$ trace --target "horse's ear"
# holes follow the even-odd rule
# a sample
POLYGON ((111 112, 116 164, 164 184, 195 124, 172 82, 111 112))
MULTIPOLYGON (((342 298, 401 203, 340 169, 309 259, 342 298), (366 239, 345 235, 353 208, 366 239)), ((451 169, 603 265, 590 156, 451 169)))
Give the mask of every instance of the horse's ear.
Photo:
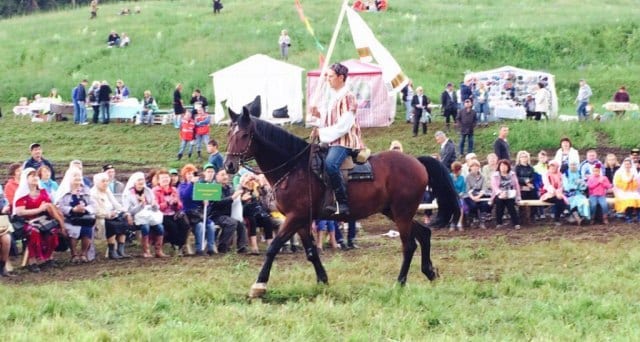
POLYGON ((247 106, 243 106, 243 111, 239 121, 241 126, 245 126, 249 124, 251 120, 251 117, 249 108, 247 106))
POLYGON ((240 116, 240 115, 236 113, 229 107, 228 106, 228 110, 229 116, 232 122, 233 123, 237 122, 237 121, 240 116))

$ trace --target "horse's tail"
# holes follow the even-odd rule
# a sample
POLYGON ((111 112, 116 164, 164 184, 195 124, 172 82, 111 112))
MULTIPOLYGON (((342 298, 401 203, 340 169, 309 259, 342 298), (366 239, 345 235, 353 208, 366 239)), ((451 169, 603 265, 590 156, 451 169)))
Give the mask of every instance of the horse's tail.
POLYGON ((432 188, 434 196, 437 200, 438 204, 438 210, 437 219, 430 225, 437 227, 445 227, 452 219, 456 220, 459 216, 460 212, 458 197, 450 177, 449 172, 441 162, 433 157, 426 156, 422 156, 417 158, 426 168, 429 178, 429 186, 432 188))

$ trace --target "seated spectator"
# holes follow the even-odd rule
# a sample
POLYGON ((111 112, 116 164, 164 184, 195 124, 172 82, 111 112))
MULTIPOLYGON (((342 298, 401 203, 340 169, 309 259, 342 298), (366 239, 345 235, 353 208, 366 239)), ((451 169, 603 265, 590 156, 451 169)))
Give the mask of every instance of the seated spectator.
POLYGON ((449 230, 453 231, 457 228, 459 232, 464 230, 462 225, 464 217, 465 208, 463 199, 466 197, 466 184, 464 176, 461 175, 462 165, 461 163, 456 161, 452 163, 450 176, 455 189, 458 196, 458 200, 461 208, 460 217, 457 223, 457 225, 452 222, 449 230))
POLYGON ((158 111, 158 106, 155 99, 151 94, 150 90, 145 90, 143 97, 143 107, 140 118, 139 123, 144 124, 152 125, 153 123, 154 117, 153 113, 158 111))
MULTIPOLYGON (((537 174, 530 163, 530 154, 526 151, 519 151, 516 158, 517 162, 515 169, 516 174, 520 188, 521 196, 522 200, 535 200, 539 199, 538 192, 538 187, 535 185, 541 183, 540 175, 537 174)), ((531 218, 532 218, 539 213, 535 210, 531 210, 531 218)))
POLYGON ((177 189, 170 184, 171 181, 169 173, 166 169, 160 169, 157 174, 158 180, 158 185, 153 188, 155 198, 160 210, 163 214, 163 226, 165 229, 164 236, 170 238, 166 241, 170 243, 180 251, 186 243, 190 227, 186 221, 181 219, 179 213, 183 212, 183 206, 177 189))
POLYGON ((51 179, 51 172, 50 168, 46 165, 42 165, 37 171, 37 175, 39 178, 39 185, 41 189, 45 189, 50 197, 52 199, 54 195, 58 188, 58 183, 54 180, 51 179))
POLYGON ((613 102, 630 102, 630 98, 625 86, 623 84, 617 91, 614 95, 613 98, 613 102))
POLYGON ((2 209, 2 214, 11 214, 13 207, 12 207, 15 197, 15 193, 19 185, 22 171, 22 165, 19 163, 14 163, 9 165, 8 174, 10 177, 5 184, 4 191, 5 203, 2 209))
POLYGON ((129 95, 130 97, 130 92, 128 87, 126 86, 122 80, 117 80, 116 83, 115 93, 113 101, 117 102, 128 99, 129 95))
MULTIPOLYGON (((0 232, 0 277, 11 277, 13 276, 6 267, 9 262, 9 254, 11 247, 11 231, 8 229, 5 231, 0 232)), ((8 224, 8 220, 7 216, 4 216, 7 222, 8 224)), ((8 228, 11 228, 10 224, 8 228)))
POLYGON ((115 31, 111 31, 111 32, 108 37, 107 43, 110 48, 116 46, 114 47, 119 47, 120 45, 120 37, 115 31))
POLYGON ((612 153, 608 153, 605 159, 604 167, 605 175, 609 180, 611 184, 612 183, 613 185, 613 179, 615 174, 618 170, 620 167, 620 163, 619 163, 616 155, 612 153))
POLYGON ((143 252, 142 257, 147 258, 152 257, 150 250, 150 235, 153 235, 155 241, 156 257, 165 257, 162 248, 162 244, 164 232, 164 228, 162 224, 153 224, 154 222, 145 215, 136 217, 139 214, 144 211, 158 211, 159 209, 154 197, 152 190, 145 185, 145 175, 141 172, 137 172, 131 175, 124 189, 122 196, 123 207, 133 216, 136 229, 141 231, 142 239, 141 243, 143 252))
POLYGON ((485 222, 487 214, 490 213, 490 208, 487 199, 490 199, 491 192, 489 185, 485 181, 480 171, 480 162, 476 159, 474 159, 469 162, 469 173, 466 177, 466 184, 467 196, 463 199, 470 215, 477 217, 480 229, 486 229, 485 222))
POLYGON ((84 262, 85 263, 90 261, 88 253, 93 240, 93 232, 95 224, 95 220, 89 224, 74 224, 74 219, 88 215, 96 215, 95 203, 90 195, 90 188, 83 183, 82 171, 75 167, 70 167, 65 174, 55 197, 55 203, 63 214, 65 219, 65 226, 70 240, 71 262, 74 263, 84 262), (77 250, 77 243, 79 239, 81 242, 81 249, 79 254, 77 250))
POLYGON ((53 260, 53 253, 58 245, 58 233, 59 231, 66 235, 66 231, 64 219, 61 213, 52 203, 50 198, 45 190, 39 188, 36 170, 32 168, 27 168, 22 171, 19 185, 15 193, 13 205, 13 215, 21 217, 25 220, 24 233, 27 237, 27 246, 29 254, 28 263, 28 269, 32 272, 36 273, 40 272, 40 265, 47 266, 52 266, 55 264, 53 260), (30 221, 41 216, 45 216, 58 222, 58 227, 54 228, 50 231, 41 233, 30 221))
POLYGON ((487 156, 487 165, 484 165, 481 172, 484 178, 485 184, 489 185, 490 186, 492 180, 493 174, 497 171, 498 161, 497 155, 494 153, 489 153, 487 156))
POLYGON ((489 204, 495 203, 496 209, 496 228, 500 228, 504 227, 503 222, 504 209, 507 208, 514 229, 520 229, 519 215, 515 206, 520 202, 521 198, 520 187, 515 173, 511 169, 511 164, 509 160, 503 160, 498 161, 498 171, 494 172, 491 183, 492 192, 491 199, 489 204))
POLYGON ((634 214, 637 215, 638 222, 640 219, 640 201, 639 184, 636 171, 632 166, 631 158, 625 158, 623 161, 621 166, 614 176, 613 182, 615 199, 615 211, 620 214, 625 214, 627 223, 632 223, 633 221, 634 214))
POLYGON ((128 228, 133 225, 133 220, 131 215, 125 211, 125 209, 116 198, 109 187, 109 175, 105 172, 94 175, 94 186, 91 190, 90 194, 95 203, 96 217, 97 236, 106 236, 108 247, 108 258, 114 260, 131 257, 125 253, 126 235, 128 228), (123 225, 123 219, 127 224, 123 225))
POLYGON ((569 163, 569 168, 566 175, 563 176, 563 184, 565 193, 569 203, 569 209, 578 226, 579 224, 580 226, 583 219, 590 219, 591 215, 590 211, 589 202, 585 194, 587 187, 586 183, 581 176, 578 164, 574 161, 569 163))
POLYGON ((121 182, 116 179, 116 170, 112 164, 107 164, 102 167, 103 172, 108 176, 108 187, 116 199, 120 202, 125 185, 121 182))
POLYGON ((58 94, 58 90, 56 88, 52 88, 48 97, 49 102, 52 103, 61 103, 62 101, 62 97, 58 94))
POLYGON ((580 161, 579 152, 573 147, 570 139, 566 137, 563 137, 560 142, 561 147, 557 151, 554 159, 559 163, 560 167, 560 172, 566 175, 568 168, 570 162, 575 162, 579 165, 580 161))
POLYGON ((131 41, 130 37, 125 33, 123 31, 121 38, 120 47, 122 48, 126 47, 130 45, 131 41))
POLYGON ((591 149, 586 152, 586 159, 580 164, 579 171, 582 178, 586 180, 587 177, 592 174, 592 170, 595 164, 600 164, 596 150, 592 149, 591 149))
POLYGON ((205 241, 206 238, 206 242, 207 254, 211 256, 215 253, 215 227, 212 220, 207 219, 206 226, 204 225, 203 210, 204 206, 203 201, 197 201, 193 200, 193 194, 194 184, 199 182, 199 178, 197 174, 197 168, 192 164, 186 164, 181 170, 182 180, 177 188, 183 206, 183 210, 188 219, 193 231, 195 242, 196 255, 200 256, 204 255, 205 241))
POLYGON ((469 174, 470 170, 470 169, 469 165, 471 161, 479 161, 477 160, 477 156, 475 153, 471 152, 472 153, 468 153, 465 157, 465 162, 462 166, 461 174, 465 177, 469 174))
POLYGON ((249 246, 251 254, 259 254, 257 239, 257 228, 262 227, 267 246, 273 241, 273 232, 279 227, 272 219, 268 209, 263 206, 261 197, 266 195, 267 190, 265 188, 266 184, 266 179, 262 178, 264 182, 260 182, 259 177, 252 173, 247 173, 241 177, 240 183, 242 192, 241 199, 243 206, 243 216, 248 225, 249 233, 249 246))
POLYGON ((592 222, 595 222, 596 218, 597 206, 600 206, 602 214, 602 222, 605 224, 609 224, 608 219, 609 208, 606 199, 606 194, 612 187, 612 185, 606 176, 601 174, 602 167, 602 163, 596 163, 593 167, 592 174, 587 177, 587 184, 591 217, 592 222))
POLYGON ((131 12, 129 8, 127 7, 123 8, 120 12, 120 15, 129 15, 131 12))
POLYGON ((14 115, 30 115, 31 111, 29 107, 29 102, 27 97, 21 97, 20 96, 18 105, 14 106, 13 111, 14 115))
POLYGON ((169 168, 169 173, 171 180, 171 186, 178 188, 178 187, 180 183, 180 176, 178 170, 174 168, 170 169, 169 168))
POLYGON ((538 163, 534 166, 534 170, 538 175, 542 176, 546 174, 547 173, 548 165, 548 158, 547 153, 543 150, 541 150, 538 154, 538 163))
POLYGON ((222 185, 222 198, 218 201, 213 201, 210 203, 211 211, 211 217, 217 225, 221 227, 221 231, 218 246, 218 253, 228 253, 232 244, 234 232, 237 236, 236 248, 238 253, 247 253, 247 233, 243 223, 231 217, 231 209, 233 201, 240 198, 242 194, 242 190, 233 190, 228 176, 225 170, 220 170, 215 176, 216 182, 222 185))
POLYGON ((564 193, 563 180, 563 176, 560 170, 559 162, 554 159, 548 163, 548 170, 546 174, 542 176, 543 184, 540 194, 540 199, 546 202, 553 203, 554 205, 554 221, 556 226, 561 225, 560 218, 567 205, 568 201, 564 193))
MULTIPOLYGON (((69 165, 69 168, 74 168, 74 167, 79 169, 82 174, 83 169, 83 165, 82 161, 75 159, 77 160, 72 160, 69 165)), ((83 184, 89 188, 91 188, 93 185, 92 178, 91 180, 88 176, 84 176, 83 179, 83 184)))

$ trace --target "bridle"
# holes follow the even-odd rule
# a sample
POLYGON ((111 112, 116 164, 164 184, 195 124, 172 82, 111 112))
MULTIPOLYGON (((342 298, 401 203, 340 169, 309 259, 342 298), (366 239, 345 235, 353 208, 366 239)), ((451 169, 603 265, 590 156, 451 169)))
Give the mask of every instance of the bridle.
MULTIPOLYGON (((257 170, 247 164, 250 160, 255 160, 255 157, 245 158, 245 156, 249 151, 253 142, 254 133, 251 130, 249 137, 249 141, 246 146, 242 152, 227 152, 227 155, 239 158, 240 165, 249 171, 255 174, 264 174, 266 175, 277 171, 283 168, 291 163, 295 161, 306 152, 310 149, 311 144, 308 145, 303 149, 292 157, 288 159, 279 165, 273 168, 266 170, 257 170)), ((285 179, 290 174, 287 172, 274 183, 274 187, 285 179)))

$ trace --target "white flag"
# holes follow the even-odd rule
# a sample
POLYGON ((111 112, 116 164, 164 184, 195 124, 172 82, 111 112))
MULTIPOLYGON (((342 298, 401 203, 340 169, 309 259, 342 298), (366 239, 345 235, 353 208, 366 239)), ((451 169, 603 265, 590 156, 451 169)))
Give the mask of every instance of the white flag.
POLYGON ((399 91, 408 83, 408 79, 403 73, 400 67, 396 61, 386 48, 376 39, 372 31, 364 21, 352 8, 347 6, 346 11, 347 17, 355 46, 362 62, 370 62, 374 60, 382 67, 383 79, 386 83, 391 85, 393 91, 399 91))

